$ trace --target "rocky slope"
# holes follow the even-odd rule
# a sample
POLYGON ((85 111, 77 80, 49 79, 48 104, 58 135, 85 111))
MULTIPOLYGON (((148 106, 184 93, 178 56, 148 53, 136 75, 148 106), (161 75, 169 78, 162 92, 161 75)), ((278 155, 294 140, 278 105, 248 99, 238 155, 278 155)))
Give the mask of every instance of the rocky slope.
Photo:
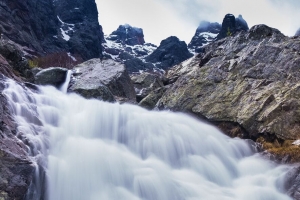
POLYGON ((103 37, 102 29, 98 22, 98 14, 95 0, 61 0, 57 1, 49 0, 41 0, 37 1, 33 0, 18 0, 14 1, 8 0, 4 0, 0 2, 0 31, 3 35, 3 37, 7 37, 13 41, 27 48, 27 52, 32 55, 44 56, 43 55, 55 52, 69 52, 72 54, 78 54, 85 60, 92 58, 97 57, 102 53, 101 44, 103 37))
POLYGON ((123 25, 120 25, 116 31, 112 32, 109 36, 105 37, 105 42, 103 43, 104 57, 113 59, 118 62, 124 63, 129 73, 132 73, 142 71, 152 71, 155 66, 151 63, 147 62, 143 59, 150 54, 158 47, 150 43, 145 43, 144 38, 143 30, 140 28, 133 27, 127 24, 123 25))
POLYGON ((202 49, 202 47, 208 44, 214 40, 219 33, 221 29, 221 25, 219 23, 215 22, 216 23, 211 23, 206 21, 202 21, 198 27, 195 34, 192 39, 191 41, 188 45, 188 47, 191 52, 200 53, 202 49))
MULTIPOLYGON (((231 136, 239 136, 245 138, 259 139, 266 149, 278 154, 280 159, 290 162, 300 161, 299 155, 293 157, 289 155, 299 151, 297 146, 288 146, 295 140, 300 138, 299 83, 300 38, 288 38, 277 30, 263 25, 253 26, 248 32, 240 32, 233 36, 206 45, 203 52, 169 70, 167 76, 171 83, 156 104, 156 108, 188 112, 214 123, 231 136)), ((156 94, 152 93, 151 101, 156 94)), ((147 97, 142 100, 146 101, 147 97)))

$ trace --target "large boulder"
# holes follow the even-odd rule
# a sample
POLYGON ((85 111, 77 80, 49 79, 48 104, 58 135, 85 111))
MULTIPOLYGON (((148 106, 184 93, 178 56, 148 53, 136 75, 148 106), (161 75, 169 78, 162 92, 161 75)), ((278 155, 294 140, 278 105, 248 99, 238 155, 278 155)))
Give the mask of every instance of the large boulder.
POLYGON ((57 87, 61 86, 64 82, 65 82, 68 70, 64 68, 56 67, 52 67, 39 71, 36 75, 35 73, 35 78, 34 83, 38 85, 51 85, 57 87))
POLYGON ((94 98, 103 100, 108 101, 114 101, 114 97, 118 99, 121 98, 126 99, 131 102, 135 102, 135 93, 134 88, 127 71, 124 65, 115 61, 110 59, 101 61, 100 59, 92 59, 76 66, 73 70, 73 77, 71 80, 69 90, 71 92, 75 92, 85 97, 90 98, 94 98))
POLYGON ((205 52, 197 55, 190 60, 183 63, 171 69, 168 73, 169 78, 176 77, 175 82, 164 94, 157 105, 158 108, 189 112, 213 122, 224 122, 239 125, 245 133, 244 137, 253 139, 263 136, 270 138, 279 138, 279 140, 297 139, 300 138, 300 100, 299 89, 300 73, 299 69, 300 59, 300 38, 287 38, 277 30, 263 25, 259 25, 251 28, 250 32, 240 32, 236 36, 214 42, 205 47, 205 52))
POLYGON ((159 47, 155 50, 150 55, 145 58, 146 61, 155 64, 156 67, 159 68, 166 70, 171 67, 191 57, 192 57, 193 54, 189 52, 189 51, 185 42, 184 41, 180 41, 177 37, 173 36, 171 36, 161 42, 159 47))

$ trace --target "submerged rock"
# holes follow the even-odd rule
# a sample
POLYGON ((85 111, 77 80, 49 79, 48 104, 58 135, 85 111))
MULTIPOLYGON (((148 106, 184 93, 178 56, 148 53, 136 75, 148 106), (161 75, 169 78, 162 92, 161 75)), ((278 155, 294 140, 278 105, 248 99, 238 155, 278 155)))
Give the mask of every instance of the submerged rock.
POLYGON ((94 98, 103 100, 108 101, 114 101, 114 96, 127 99, 128 101, 135 102, 135 93, 134 88, 127 71, 124 65, 116 62, 110 59, 106 60, 100 61, 100 59, 92 59, 76 66, 73 71, 73 78, 71 79, 69 91, 77 93, 87 98, 94 98))
POLYGON ((34 83, 38 85, 51 85, 57 87, 61 86, 64 82, 66 78, 67 72, 68 70, 64 68, 56 67, 52 67, 42 70, 36 74, 34 80, 35 78, 34 83))

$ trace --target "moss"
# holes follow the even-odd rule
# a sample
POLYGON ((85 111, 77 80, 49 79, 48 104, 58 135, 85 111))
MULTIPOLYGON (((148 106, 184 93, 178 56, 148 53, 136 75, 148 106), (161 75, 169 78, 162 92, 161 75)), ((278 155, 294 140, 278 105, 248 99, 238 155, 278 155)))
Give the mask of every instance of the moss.
POLYGON ((289 163, 293 163, 300 162, 300 147, 296 145, 293 145, 294 140, 286 140, 281 143, 279 143, 276 139, 272 142, 267 141, 262 137, 260 137, 255 141, 261 144, 263 149, 270 153, 276 157, 276 159, 281 161, 285 159, 289 163))

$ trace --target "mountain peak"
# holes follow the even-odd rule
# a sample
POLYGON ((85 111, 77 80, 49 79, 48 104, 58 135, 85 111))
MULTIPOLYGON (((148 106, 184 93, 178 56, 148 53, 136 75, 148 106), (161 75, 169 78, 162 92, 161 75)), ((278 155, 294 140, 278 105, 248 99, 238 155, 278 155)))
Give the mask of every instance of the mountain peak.
POLYGON ((117 43, 125 44, 131 46, 138 45, 142 45, 145 43, 144 38, 143 29, 135 27, 132 26, 128 24, 123 24, 125 25, 120 25, 117 30, 112 32, 106 39, 109 40, 113 41, 117 43))

